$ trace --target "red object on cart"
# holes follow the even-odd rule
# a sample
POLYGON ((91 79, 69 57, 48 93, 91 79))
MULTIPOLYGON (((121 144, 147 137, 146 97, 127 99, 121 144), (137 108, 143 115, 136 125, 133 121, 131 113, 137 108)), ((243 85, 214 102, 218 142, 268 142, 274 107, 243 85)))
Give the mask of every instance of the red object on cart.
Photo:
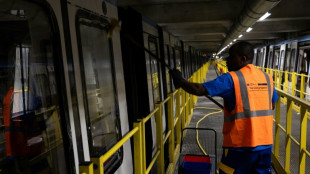
POLYGON ((211 172, 211 159, 209 156, 191 155, 185 155, 183 158, 183 165, 182 163, 183 173, 186 174, 210 174, 211 172))

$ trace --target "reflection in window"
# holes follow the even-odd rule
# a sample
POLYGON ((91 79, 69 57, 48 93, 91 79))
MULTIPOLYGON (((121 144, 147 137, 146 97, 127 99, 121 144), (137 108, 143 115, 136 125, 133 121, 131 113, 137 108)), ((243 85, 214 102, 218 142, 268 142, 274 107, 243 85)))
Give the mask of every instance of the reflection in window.
MULTIPOLYGON (((150 62, 152 78, 153 98, 154 96, 154 106, 155 108, 155 104, 159 102, 160 100, 159 79, 158 68, 157 60, 150 55, 150 62)), ((158 54, 157 42, 156 38, 152 37, 150 37, 148 38, 149 44, 149 49, 153 54, 157 56, 158 54)))
POLYGON ((56 89, 56 78, 54 68, 55 57, 53 52, 52 35, 53 32, 47 16, 40 6, 32 3, 17 0, 15 1, 2 1, 0 8, 0 26, 5 26, 0 28, 0 55, 1 59, 0 74, 0 100, 2 106, 0 116, 0 173, 67 173, 60 123, 60 117, 58 99, 58 95, 56 89))
MULTIPOLYGON (((172 78, 171 80, 170 78, 169 69, 167 68, 165 68, 166 72, 166 77, 167 89, 167 93, 170 93, 172 88, 171 83, 172 78)), ((166 65, 169 65, 169 61, 168 48, 170 46, 166 45, 164 46, 165 60, 166 65)))
MULTIPOLYGON (((96 18, 91 20, 82 17, 79 19, 80 25, 79 24, 80 37, 81 40, 80 45, 82 52, 81 58, 80 60, 83 67, 84 83, 84 94, 87 99, 85 102, 86 113, 89 124, 88 125, 90 137, 89 138, 90 150, 91 156, 96 156, 104 154, 106 152, 118 142, 121 133, 118 118, 119 116, 117 106, 115 87, 113 73, 113 67, 110 41, 107 39, 107 22, 100 18, 96 18)), ((121 150, 113 155, 105 164, 105 173, 111 169, 110 166, 114 165, 120 161, 121 150)))

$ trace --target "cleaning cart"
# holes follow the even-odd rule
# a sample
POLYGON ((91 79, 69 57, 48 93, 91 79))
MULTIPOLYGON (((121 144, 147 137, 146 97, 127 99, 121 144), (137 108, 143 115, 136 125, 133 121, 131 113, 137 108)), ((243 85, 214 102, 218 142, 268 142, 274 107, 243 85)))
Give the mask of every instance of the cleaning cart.
POLYGON ((178 174, 216 174, 217 164, 217 135, 215 130, 210 128, 184 128, 182 131, 182 137, 180 153, 179 159, 179 163, 178 174))

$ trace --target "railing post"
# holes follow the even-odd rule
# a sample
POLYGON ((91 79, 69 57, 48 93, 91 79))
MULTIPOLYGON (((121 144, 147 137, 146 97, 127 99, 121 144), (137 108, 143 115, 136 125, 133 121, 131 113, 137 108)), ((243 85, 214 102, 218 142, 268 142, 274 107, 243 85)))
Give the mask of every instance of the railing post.
POLYGON ((291 137, 292 123, 292 109, 293 103, 291 99, 287 99, 287 104, 286 121, 286 136, 285 155, 285 171, 289 173, 290 171, 290 163, 291 157, 290 159, 291 153, 291 140, 290 135, 291 137))
POLYGON ((102 158, 101 159, 99 155, 98 157, 91 157, 91 160, 93 164, 94 168, 94 171, 93 169, 94 174, 104 174, 104 163, 103 165, 104 161, 103 163, 102 158))
POLYGON ((306 160, 306 154, 304 150, 306 150, 306 146, 307 132, 307 122, 308 118, 307 117, 308 109, 307 109, 302 105, 301 104, 301 109, 300 114, 301 118, 300 123, 300 142, 299 159, 299 174, 303 174, 307 172, 305 172, 306 160))
POLYGON ((142 123, 140 122, 137 122, 133 123, 133 125, 134 128, 138 127, 139 128, 138 132, 134 135, 134 160, 135 174, 144 174, 146 169, 142 167, 144 166, 143 163, 144 162, 145 164, 145 160, 143 161, 143 156, 142 141, 142 123))
POLYGON ((275 126, 275 135, 274 152, 275 156, 279 161, 279 151, 280 139, 279 134, 280 136, 280 126, 279 128, 280 120, 280 110, 281 102, 279 99, 276 103, 276 111, 275 126))
POLYGON ((277 84, 279 89, 283 89, 281 88, 282 80, 282 74, 280 70, 278 70, 278 80, 277 84))
POLYGON ((278 74, 277 76, 278 71, 276 69, 274 72, 274 86, 277 87, 278 87, 278 74))
POLYGON ((178 90, 178 92, 176 94, 176 117, 178 120, 176 127, 177 144, 180 144, 181 140, 181 125, 180 110, 180 90, 178 90))
POLYGON ((174 161, 174 146, 175 148, 174 143, 174 123, 173 106, 173 97, 174 99, 173 93, 171 94, 169 94, 170 99, 168 101, 168 131, 171 131, 169 138, 169 163, 173 163, 174 161))
POLYGON ((305 74, 301 74, 301 83, 300 94, 300 98, 303 99, 304 99, 305 84, 305 77, 306 75, 305 74))
POLYGON ((288 90, 288 71, 285 71, 285 82, 284 91, 287 92, 288 90))
POLYGON ((79 165, 79 173, 92 174, 93 174, 93 163, 90 161, 86 161, 88 162, 84 162, 79 165))
POLYGON ((189 95, 186 91, 185 95, 186 93, 185 97, 185 101, 186 107, 185 105, 186 110, 185 114, 186 112, 186 114, 185 118, 186 116, 186 123, 185 128, 189 123, 189 107, 190 109, 189 104, 189 95))
POLYGON ((180 90, 182 91, 182 106, 183 110, 182 115, 182 128, 183 130, 186 126, 186 106, 185 108, 186 96, 185 98, 186 94, 184 90, 180 90))
POLYGON ((163 114, 162 103, 158 104, 156 104, 156 107, 160 108, 159 109, 156 113, 156 127, 157 133, 156 131, 157 141, 157 147, 160 152, 158 159, 157 167, 158 173, 164 173, 165 168, 164 163, 164 152, 163 135, 163 122, 162 118, 163 114))
POLYGON ((292 75, 292 87, 291 91, 292 89, 291 93, 294 97, 295 96, 295 92, 297 91, 295 91, 296 87, 296 83, 297 85, 296 80, 296 72, 293 72, 292 75))

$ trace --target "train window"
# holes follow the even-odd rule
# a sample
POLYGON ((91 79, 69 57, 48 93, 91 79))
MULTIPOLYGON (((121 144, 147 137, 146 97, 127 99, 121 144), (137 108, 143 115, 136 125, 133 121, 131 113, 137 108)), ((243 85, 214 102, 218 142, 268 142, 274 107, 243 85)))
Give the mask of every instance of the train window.
MULTIPOLYGON (((159 82, 158 65, 157 60, 150 55, 150 62, 152 78, 153 98, 154 96, 154 107, 155 109, 155 104, 159 102, 160 100, 160 95, 159 82)), ((157 56, 158 54, 157 39, 155 37, 151 36, 149 36, 148 41, 149 50, 155 55, 157 56)))
POLYGON ((281 50, 280 57, 280 70, 284 70, 285 56, 285 51, 283 50, 281 50))
MULTIPOLYGON (((77 37, 79 41, 80 58, 81 70, 83 82, 83 94, 85 99, 84 103, 86 112, 87 126, 88 127, 90 155, 93 157, 97 157, 105 153, 117 143, 121 136, 121 130, 119 120, 119 114, 115 80, 114 73, 114 69, 111 40, 107 38, 108 21, 104 18, 89 14, 83 11, 79 11, 78 18, 77 37)), ((122 153, 122 149, 119 149, 105 164, 104 162, 105 173, 113 173, 121 163, 122 153)))
POLYGON ((291 57, 289 56, 291 56, 290 52, 291 52, 289 48, 286 48, 288 49, 284 52, 286 52, 285 55, 284 72, 285 71, 289 71, 290 61, 291 57))
POLYGON ((272 63, 273 57, 272 56, 273 52, 271 51, 269 51, 268 60, 268 68, 272 68, 272 63))
POLYGON ((300 73, 303 74, 307 74, 308 69, 308 65, 307 54, 305 51, 302 56, 300 68, 300 73))
POLYGON ((279 57, 279 51, 275 51, 274 55, 273 64, 273 69, 278 69, 279 59, 278 61, 279 57))
POLYGON ((291 52, 290 56, 289 71, 292 72, 294 71, 294 67, 295 59, 296 49, 292 49, 291 52))
MULTIPOLYGON (((169 70, 168 68, 165 68, 166 74, 167 89, 167 93, 170 93, 171 91, 172 86, 171 85, 171 81, 170 77, 169 70)), ((169 46, 167 45, 164 46, 165 62, 168 66, 169 64, 169 51, 168 53, 169 46)))
POLYGON ((56 74, 54 65, 58 59, 56 55, 58 46, 53 42, 54 38, 54 31, 48 15, 41 6, 34 3, 17 0, 13 1, 1 1, 0 14, 0 55, 1 59, 0 74, 0 99, 1 103, 0 124, 0 173, 68 173, 67 168, 64 151, 63 141, 60 124, 60 106, 56 84, 59 80, 56 74))
POLYGON ((260 66, 261 54, 261 52, 259 51, 257 51, 257 55, 255 64, 256 66, 260 66))
POLYGON ((176 59, 175 63, 177 63, 175 65, 177 69, 181 70, 180 56, 181 56, 180 52, 180 48, 176 48, 178 49, 175 49, 175 61, 176 59))

